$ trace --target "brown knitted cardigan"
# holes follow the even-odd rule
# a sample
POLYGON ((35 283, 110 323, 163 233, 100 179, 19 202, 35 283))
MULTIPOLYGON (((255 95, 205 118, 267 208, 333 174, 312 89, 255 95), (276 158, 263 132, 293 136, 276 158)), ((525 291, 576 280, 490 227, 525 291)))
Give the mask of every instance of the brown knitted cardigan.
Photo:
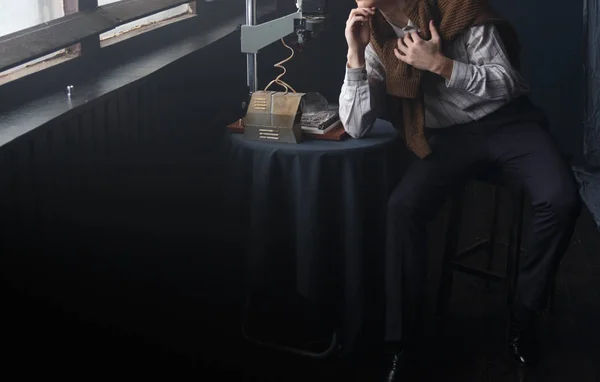
MULTIPOLYGON (((371 18, 372 46, 382 62, 386 72, 386 90, 388 97, 387 107, 390 118, 395 127, 404 130, 404 137, 407 145, 418 157, 423 158, 430 154, 431 150, 425 137, 424 130, 425 118, 423 94, 421 88, 421 81, 423 72, 397 59, 393 52, 398 38, 393 29, 378 10, 375 15, 371 18)), ((420 36, 428 41, 431 37, 429 22, 433 20, 444 44, 450 43, 460 34, 470 27, 487 23, 494 23, 499 31, 502 39, 509 50, 508 54, 513 64, 518 64, 518 41, 513 28, 496 14, 486 0, 407 0, 404 14, 421 30, 420 36)))

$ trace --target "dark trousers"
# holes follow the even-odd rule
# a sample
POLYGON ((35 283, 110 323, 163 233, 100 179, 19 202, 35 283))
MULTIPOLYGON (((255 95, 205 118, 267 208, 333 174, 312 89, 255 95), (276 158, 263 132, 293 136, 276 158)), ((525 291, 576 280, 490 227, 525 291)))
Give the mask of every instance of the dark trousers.
POLYGON ((476 122, 443 129, 427 129, 433 154, 423 160, 416 160, 409 168, 389 199, 387 216, 386 263, 386 315, 385 340, 391 342, 407 341, 413 333, 418 332, 425 289, 427 266, 427 225, 437 214, 451 193, 483 170, 498 169, 524 187, 532 202, 532 228, 526 255, 522 260, 515 300, 527 310, 539 310, 543 302, 548 284, 555 275, 557 265, 569 244, 579 212, 580 202, 574 177, 543 125, 544 116, 525 99, 521 99, 476 122))

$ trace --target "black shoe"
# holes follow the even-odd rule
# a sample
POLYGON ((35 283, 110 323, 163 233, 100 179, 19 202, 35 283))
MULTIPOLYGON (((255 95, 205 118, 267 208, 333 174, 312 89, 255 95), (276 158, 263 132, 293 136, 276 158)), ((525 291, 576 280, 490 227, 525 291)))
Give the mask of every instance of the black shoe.
POLYGON ((419 348, 409 347, 405 347, 401 350, 391 354, 386 360, 384 382, 398 382, 408 380, 413 380, 417 375, 423 377, 427 372, 423 370, 424 364, 423 353, 419 348))
POLYGON ((386 372, 387 374, 384 380, 386 382, 395 382, 400 381, 400 375, 402 371, 403 365, 405 364, 406 352, 401 351, 392 355, 388 361, 386 372))
POLYGON ((532 318, 526 321, 512 320, 509 331, 509 349, 512 357, 522 366, 529 366, 534 364, 537 362, 539 354, 539 344, 536 337, 536 329, 532 318))

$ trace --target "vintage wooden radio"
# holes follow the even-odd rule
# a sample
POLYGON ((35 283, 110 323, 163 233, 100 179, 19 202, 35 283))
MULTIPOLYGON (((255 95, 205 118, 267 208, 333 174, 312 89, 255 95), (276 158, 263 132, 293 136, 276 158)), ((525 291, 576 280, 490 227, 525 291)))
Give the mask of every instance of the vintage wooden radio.
POLYGON ((266 91, 257 91, 252 94, 245 117, 243 118, 244 130, 244 138, 249 140, 260 141, 295 143, 301 142, 302 132, 301 121, 304 98, 305 94, 301 93, 266 91))

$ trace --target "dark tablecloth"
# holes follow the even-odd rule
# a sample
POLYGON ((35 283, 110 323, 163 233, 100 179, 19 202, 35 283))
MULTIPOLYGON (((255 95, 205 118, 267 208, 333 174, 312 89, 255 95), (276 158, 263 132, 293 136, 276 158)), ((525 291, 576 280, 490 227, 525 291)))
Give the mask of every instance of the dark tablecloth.
POLYGON ((337 326, 345 345, 352 345, 364 321, 364 314, 370 303, 381 300, 383 281, 382 265, 385 234, 385 211, 389 193, 401 176, 411 157, 389 122, 378 120, 370 133, 363 138, 340 141, 307 140, 299 144, 246 141, 241 134, 228 134, 227 143, 230 163, 229 174, 232 183, 229 189, 229 203, 232 226, 243 238, 247 252, 245 273, 249 287, 266 286, 295 293, 319 306, 329 307, 336 316, 337 326))

